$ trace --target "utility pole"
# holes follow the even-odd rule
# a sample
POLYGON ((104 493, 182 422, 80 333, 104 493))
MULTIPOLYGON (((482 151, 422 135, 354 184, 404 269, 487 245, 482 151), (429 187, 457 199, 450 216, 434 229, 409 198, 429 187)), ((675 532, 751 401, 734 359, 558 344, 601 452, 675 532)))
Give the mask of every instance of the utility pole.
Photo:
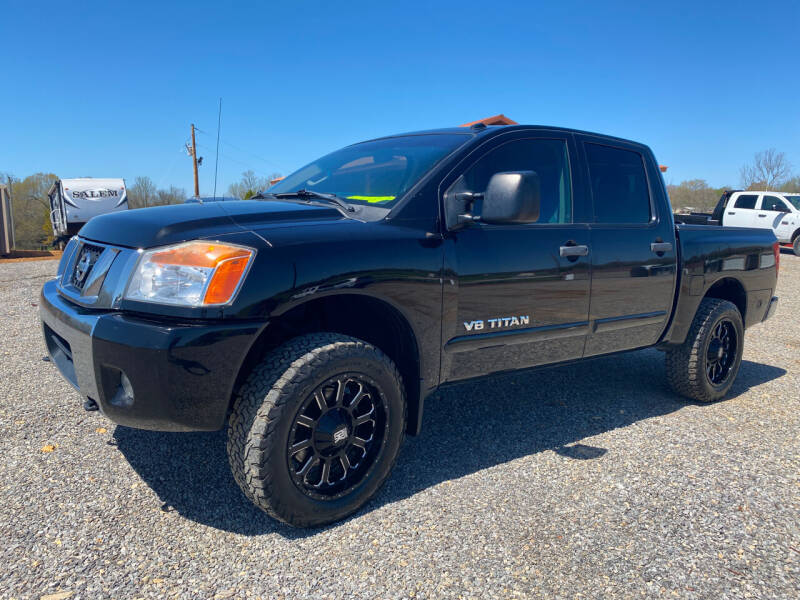
POLYGON ((194 124, 191 124, 191 135, 192 147, 191 152, 193 160, 194 184, 194 193, 196 197, 199 197, 198 165, 197 158, 195 135, 195 128, 194 124))

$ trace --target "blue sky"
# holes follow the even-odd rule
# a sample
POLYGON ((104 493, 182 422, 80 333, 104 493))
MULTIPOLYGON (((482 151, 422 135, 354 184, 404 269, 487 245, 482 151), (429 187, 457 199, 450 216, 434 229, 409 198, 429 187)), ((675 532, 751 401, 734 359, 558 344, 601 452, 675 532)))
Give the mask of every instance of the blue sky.
POLYGON ((5 86, 0 101, 0 171, 23 177, 39 170, 63 176, 125 177, 130 184, 137 175, 148 175, 160 186, 192 187, 191 160, 181 150, 193 121, 205 133, 197 136, 205 163, 200 169, 201 193, 212 192, 218 97, 223 96, 219 187, 223 189, 248 167, 263 175, 289 172, 316 157, 351 142, 397 132, 453 125, 502 112, 521 123, 560 125, 618 135, 650 144, 660 162, 669 165, 668 182, 704 177, 713 185, 738 184, 738 169, 758 151, 772 147, 785 152, 800 173, 800 2, 505 2, 264 2, 23 2, 0 0, 0 75, 5 86))

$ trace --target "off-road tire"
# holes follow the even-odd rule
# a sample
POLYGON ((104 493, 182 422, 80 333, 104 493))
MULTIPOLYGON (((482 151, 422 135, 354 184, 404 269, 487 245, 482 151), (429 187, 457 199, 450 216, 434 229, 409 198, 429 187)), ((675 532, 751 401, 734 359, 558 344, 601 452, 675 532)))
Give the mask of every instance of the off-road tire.
POLYGON ((676 393, 691 399, 703 402, 714 402, 724 397, 733 383, 740 367, 743 351, 744 329, 740 312, 734 304, 728 301, 712 298, 705 298, 701 302, 690 327, 686 340, 679 346, 670 349, 665 353, 667 378, 670 385, 676 393), (722 321, 731 322, 736 334, 736 352, 734 361, 729 369, 727 377, 718 385, 713 384, 707 375, 707 353, 712 334, 715 328, 722 321))
POLYGON ((405 393, 401 377, 394 363, 379 349, 361 340, 336 333, 315 333, 291 339, 271 352, 253 370, 237 393, 228 425, 227 453, 235 481, 251 501, 274 518, 296 527, 314 527, 340 520, 362 507, 378 490, 387 478, 396 460, 405 433, 406 411, 405 393), (300 490, 291 477, 288 461, 288 442, 291 428, 302 404, 323 381, 342 372, 364 373, 377 384, 388 408, 382 447, 373 464, 353 490, 342 497, 322 500, 309 497, 300 490))
POLYGON ((800 234, 798 234, 796 238, 794 240, 792 248, 793 248, 793 252, 795 255, 800 257, 800 234))

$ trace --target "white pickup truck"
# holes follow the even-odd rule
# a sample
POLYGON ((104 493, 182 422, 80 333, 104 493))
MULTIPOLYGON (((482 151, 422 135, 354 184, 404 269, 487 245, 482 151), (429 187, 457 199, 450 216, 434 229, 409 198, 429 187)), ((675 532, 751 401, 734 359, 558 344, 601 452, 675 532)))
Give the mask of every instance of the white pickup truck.
POLYGON ((800 256, 800 193, 791 193, 767 191, 754 191, 726 190, 722 195, 713 213, 674 214, 676 222, 691 224, 714 224, 727 226, 772 229, 779 243, 791 246, 795 255, 800 256))

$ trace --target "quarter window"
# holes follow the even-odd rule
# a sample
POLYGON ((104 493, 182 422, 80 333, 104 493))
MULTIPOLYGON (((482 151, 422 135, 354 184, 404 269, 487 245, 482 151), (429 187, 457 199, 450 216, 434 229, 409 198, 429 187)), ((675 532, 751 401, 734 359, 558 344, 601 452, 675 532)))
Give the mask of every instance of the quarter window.
POLYGON ((735 208, 742 209, 755 209, 756 201, 758 196, 756 195, 746 194, 748 195, 740 195, 736 200, 735 204, 735 208))
POLYGON ((541 201, 538 223, 572 223, 572 198, 568 156, 566 142, 562 140, 552 139, 525 139, 508 142, 490 151, 482 157, 464 173, 462 185, 469 191, 481 193, 485 191, 492 176, 497 173, 515 171, 533 171, 539 176, 541 201))
POLYGON ((644 224, 649 222, 651 218, 650 200, 647 181, 642 156, 637 152, 591 143, 585 143, 594 208, 595 220, 598 223, 631 224, 644 224))

